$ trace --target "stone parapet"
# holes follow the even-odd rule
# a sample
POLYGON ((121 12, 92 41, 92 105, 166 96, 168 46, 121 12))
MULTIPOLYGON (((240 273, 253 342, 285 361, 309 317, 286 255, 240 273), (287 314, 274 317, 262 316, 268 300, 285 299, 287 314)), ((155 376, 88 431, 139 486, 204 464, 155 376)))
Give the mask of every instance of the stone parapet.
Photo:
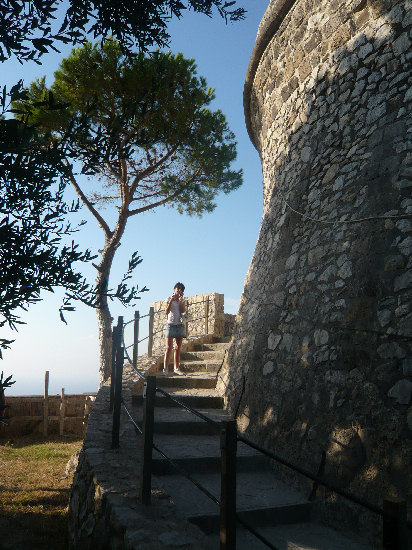
MULTIPOLYGON (((110 385, 104 385, 98 392, 80 455, 71 490, 69 510, 69 550, 105 550, 112 548, 118 550, 162 550, 173 548, 184 548, 188 550, 201 550, 205 548, 204 543, 205 536, 198 528, 188 522, 177 513, 174 505, 166 494, 153 483, 152 490, 152 506, 142 506, 138 501, 141 447, 141 437, 135 431, 125 412, 122 408, 120 428, 120 449, 111 449, 112 414, 109 413, 110 385)), ((136 390, 137 377, 130 365, 125 365, 123 381, 123 398, 128 409, 132 411, 131 398, 132 392, 136 390)), ((152 373, 158 368, 157 359, 141 357, 138 366, 145 373, 152 373)))
MULTIPOLYGON (((217 293, 210 293, 187 297, 186 302, 187 311, 183 317, 183 321, 187 327, 187 337, 183 342, 184 344, 194 338, 198 338, 204 335, 209 334, 219 337, 224 335, 225 328, 224 307, 224 295, 217 293), (208 312, 206 324, 206 311, 208 312)), ((165 346, 164 331, 166 322, 165 305, 165 301, 158 301, 150 303, 154 310, 153 337, 153 354, 156 355, 164 352, 165 346)))

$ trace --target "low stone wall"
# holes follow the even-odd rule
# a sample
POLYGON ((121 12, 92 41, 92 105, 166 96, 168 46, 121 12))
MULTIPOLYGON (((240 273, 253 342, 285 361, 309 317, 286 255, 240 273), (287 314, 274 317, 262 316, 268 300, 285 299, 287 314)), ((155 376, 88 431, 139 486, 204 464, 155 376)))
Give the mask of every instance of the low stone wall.
MULTIPOLYGON (((122 407, 120 430, 120 449, 111 449, 112 416, 109 412, 109 398, 110 388, 108 384, 99 389, 91 415, 72 486, 69 510, 69 550, 106 550, 110 548, 118 550, 155 550, 177 548, 188 550, 201 550, 205 548, 203 533, 196 527, 177 514, 173 503, 161 489, 152 485, 152 506, 142 506, 138 499, 141 449, 141 436, 137 434, 122 407)), ((139 385, 137 376, 129 365, 125 365, 123 381, 123 397, 126 405, 131 411, 131 396, 139 385)), ((161 358, 149 358, 145 356, 138 360, 138 368, 147 374, 154 374, 161 366, 161 358)))
MULTIPOLYGON (((42 433, 44 428, 44 396, 6 396, 6 402, 7 408, 5 412, 7 425, 2 427, 0 431, 0 437, 6 438, 35 433, 42 433)), ((89 414, 92 408, 96 394, 90 394, 70 395, 64 395, 64 434, 84 435, 87 424, 89 414)), ((61 417, 60 415, 61 399, 61 395, 48 395, 48 434, 54 434, 59 433, 61 417)))
MULTIPOLYGON (((187 338, 184 343, 195 337, 199 337, 206 334, 212 334, 219 337, 224 335, 225 329, 224 298, 224 294, 215 293, 197 295, 186 298, 187 310, 184 319, 187 324, 187 338), (208 322, 206 327, 205 316, 207 298, 209 302, 208 313, 208 322)), ((154 334, 153 339, 153 354, 163 353, 164 349, 164 329, 166 321, 165 308, 165 300, 150 303, 155 312, 153 330, 154 334)))

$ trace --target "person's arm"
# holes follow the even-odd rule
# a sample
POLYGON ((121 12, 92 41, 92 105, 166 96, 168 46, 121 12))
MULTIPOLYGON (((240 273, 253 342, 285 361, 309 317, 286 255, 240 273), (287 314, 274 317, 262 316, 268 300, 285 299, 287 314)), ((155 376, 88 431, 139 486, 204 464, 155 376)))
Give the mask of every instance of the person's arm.
POLYGON ((186 312, 186 303, 184 298, 182 298, 184 297, 180 298, 180 310, 182 314, 186 312))
POLYGON ((171 306, 173 299, 173 297, 169 297, 166 302, 165 311, 167 316, 169 314, 171 306))

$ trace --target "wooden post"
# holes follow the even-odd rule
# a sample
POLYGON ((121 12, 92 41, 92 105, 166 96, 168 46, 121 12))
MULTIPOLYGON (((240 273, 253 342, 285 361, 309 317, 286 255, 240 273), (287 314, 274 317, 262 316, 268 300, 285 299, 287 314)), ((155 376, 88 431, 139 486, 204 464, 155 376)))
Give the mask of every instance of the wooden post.
POLYGON ((235 420, 221 421, 221 437, 220 441, 221 451, 221 494, 220 517, 220 550, 236 550, 236 461, 237 439, 237 426, 235 420))
POLYGON ((139 311, 135 311, 134 318, 134 334, 133 355, 133 365, 135 368, 137 367, 138 351, 139 329, 140 315, 139 311))
POLYGON ((204 308, 205 326, 205 334, 209 334, 209 296, 208 296, 205 302, 204 308))
POLYGON ((154 323, 154 308, 150 306, 149 313, 149 325, 148 346, 148 357, 152 357, 153 343, 153 335, 154 329, 153 331, 154 323))
POLYGON ((61 391, 60 413, 60 421, 59 432, 61 436, 62 436, 64 432, 65 412, 65 397, 64 388, 62 388, 61 391))
POLYGON ((114 389, 113 417, 112 434, 112 449, 119 448, 120 415, 122 395, 122 378, 123 370, 124 354, 124 350, 122 346, 118 346, 116 354, 116 375, 114 389))
POLYGON ((140 481, 140 502, 145 505, 149 505, 151 497, 151 484, 152 462, 153 433, 154 429, 154 411, 156 392, 156 376, 148 376, 146 379, 143 396, 143 401, 142 448, 142 455, 140 481))
POLYGON ((386 550, 407 550, 408 543, 407 540, 407 515, 406 500, 395 498, 388 498, 383 500, 383 548, 386 550))
POLYGON ((49 371, 45 371, 45 380, 44 399, 43 430, 44 437, 48 435, 48 400, 49 378, 49 371))

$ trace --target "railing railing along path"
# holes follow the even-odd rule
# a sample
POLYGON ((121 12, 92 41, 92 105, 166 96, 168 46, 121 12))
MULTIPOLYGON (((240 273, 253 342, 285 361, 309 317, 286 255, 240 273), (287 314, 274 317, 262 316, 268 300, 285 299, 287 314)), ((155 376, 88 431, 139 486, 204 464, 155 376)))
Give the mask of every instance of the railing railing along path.
MULTIPOLYGON (((154 320, 156 315, 165 314, 164 308, 155 311, 154 307, 150 307, 149 312, 145 315, 140 315, 140 311, 135 311, 134 318, 124 323, 122 316, 122 331, 123 345, 127 358, 136 370, 140 344, 148 339, 148 346, 147 353, 148 357, 152 357, 153 351, 153 337, 158 334, 164 332, 164 327, 158 330, 154 331, 154 320), (124 328, 133 322, 133 342, 126 346, 124 342, 124 328), (140 324, 141 321, 147 318, 149 319, 148 335, 139 340, 140 324), (129 348, 133 348, 133 356, 131 358, 128 352, 129 348)), ((207 298, 194 302, 186 301, 186 313, 182 315, 186 328, 186 335, 191 338, 203 336, 209 334, 210 308, 210 301, 208 296, 207 298), (192 333, 189 331, 190 323, 204 319, 204 331, 201 333, 192 333), (204 304, 204 315, 194 318, 190 318, 190 308, 199 304, 204 304)))
POLYGON ((181 474, 190 481, 220 508, 220 550, 236 550, 236 522, 240 523, 266 546, 273 550, 279 550, 236 512, 236 462, 238 441, 313 481, 315 485, 313 491, 320 485, 348 500, 383 518, 383 531, 382 542, 384 550, 407 550, 408 530, 412 530, 412 524, 406 520, 406 500, 385 498, 381 509, 330 483, 321 476, 316 475, 269 450, 262 447, 237 432, 236 420, 218 421, 205 415, 157 386, 155 376, 145 376, 137 370, 138 375, 145 379, 143 395, 143 419, 141 427, 136 423, 122 398, 122 377, 125 351, 131 364, 136 367, 128 355, 123 336, 123 318, 119 317, 118 325, 113 330, 113 363, 110 399, 110 407, 113 413, 112 448, 119 448, 120 409, 122 404, 129 419, 132 423, 137 434, 142 435, 142 447, 139 497, 142 504, 150 505, 152 468, 152 450, 154 449, 181 474), (221 471, 221 495, 220 500, 156 445, 153 440, 154 432, 155 393, 159 393, 204 421, 212 424, 220 429, 221 471))

